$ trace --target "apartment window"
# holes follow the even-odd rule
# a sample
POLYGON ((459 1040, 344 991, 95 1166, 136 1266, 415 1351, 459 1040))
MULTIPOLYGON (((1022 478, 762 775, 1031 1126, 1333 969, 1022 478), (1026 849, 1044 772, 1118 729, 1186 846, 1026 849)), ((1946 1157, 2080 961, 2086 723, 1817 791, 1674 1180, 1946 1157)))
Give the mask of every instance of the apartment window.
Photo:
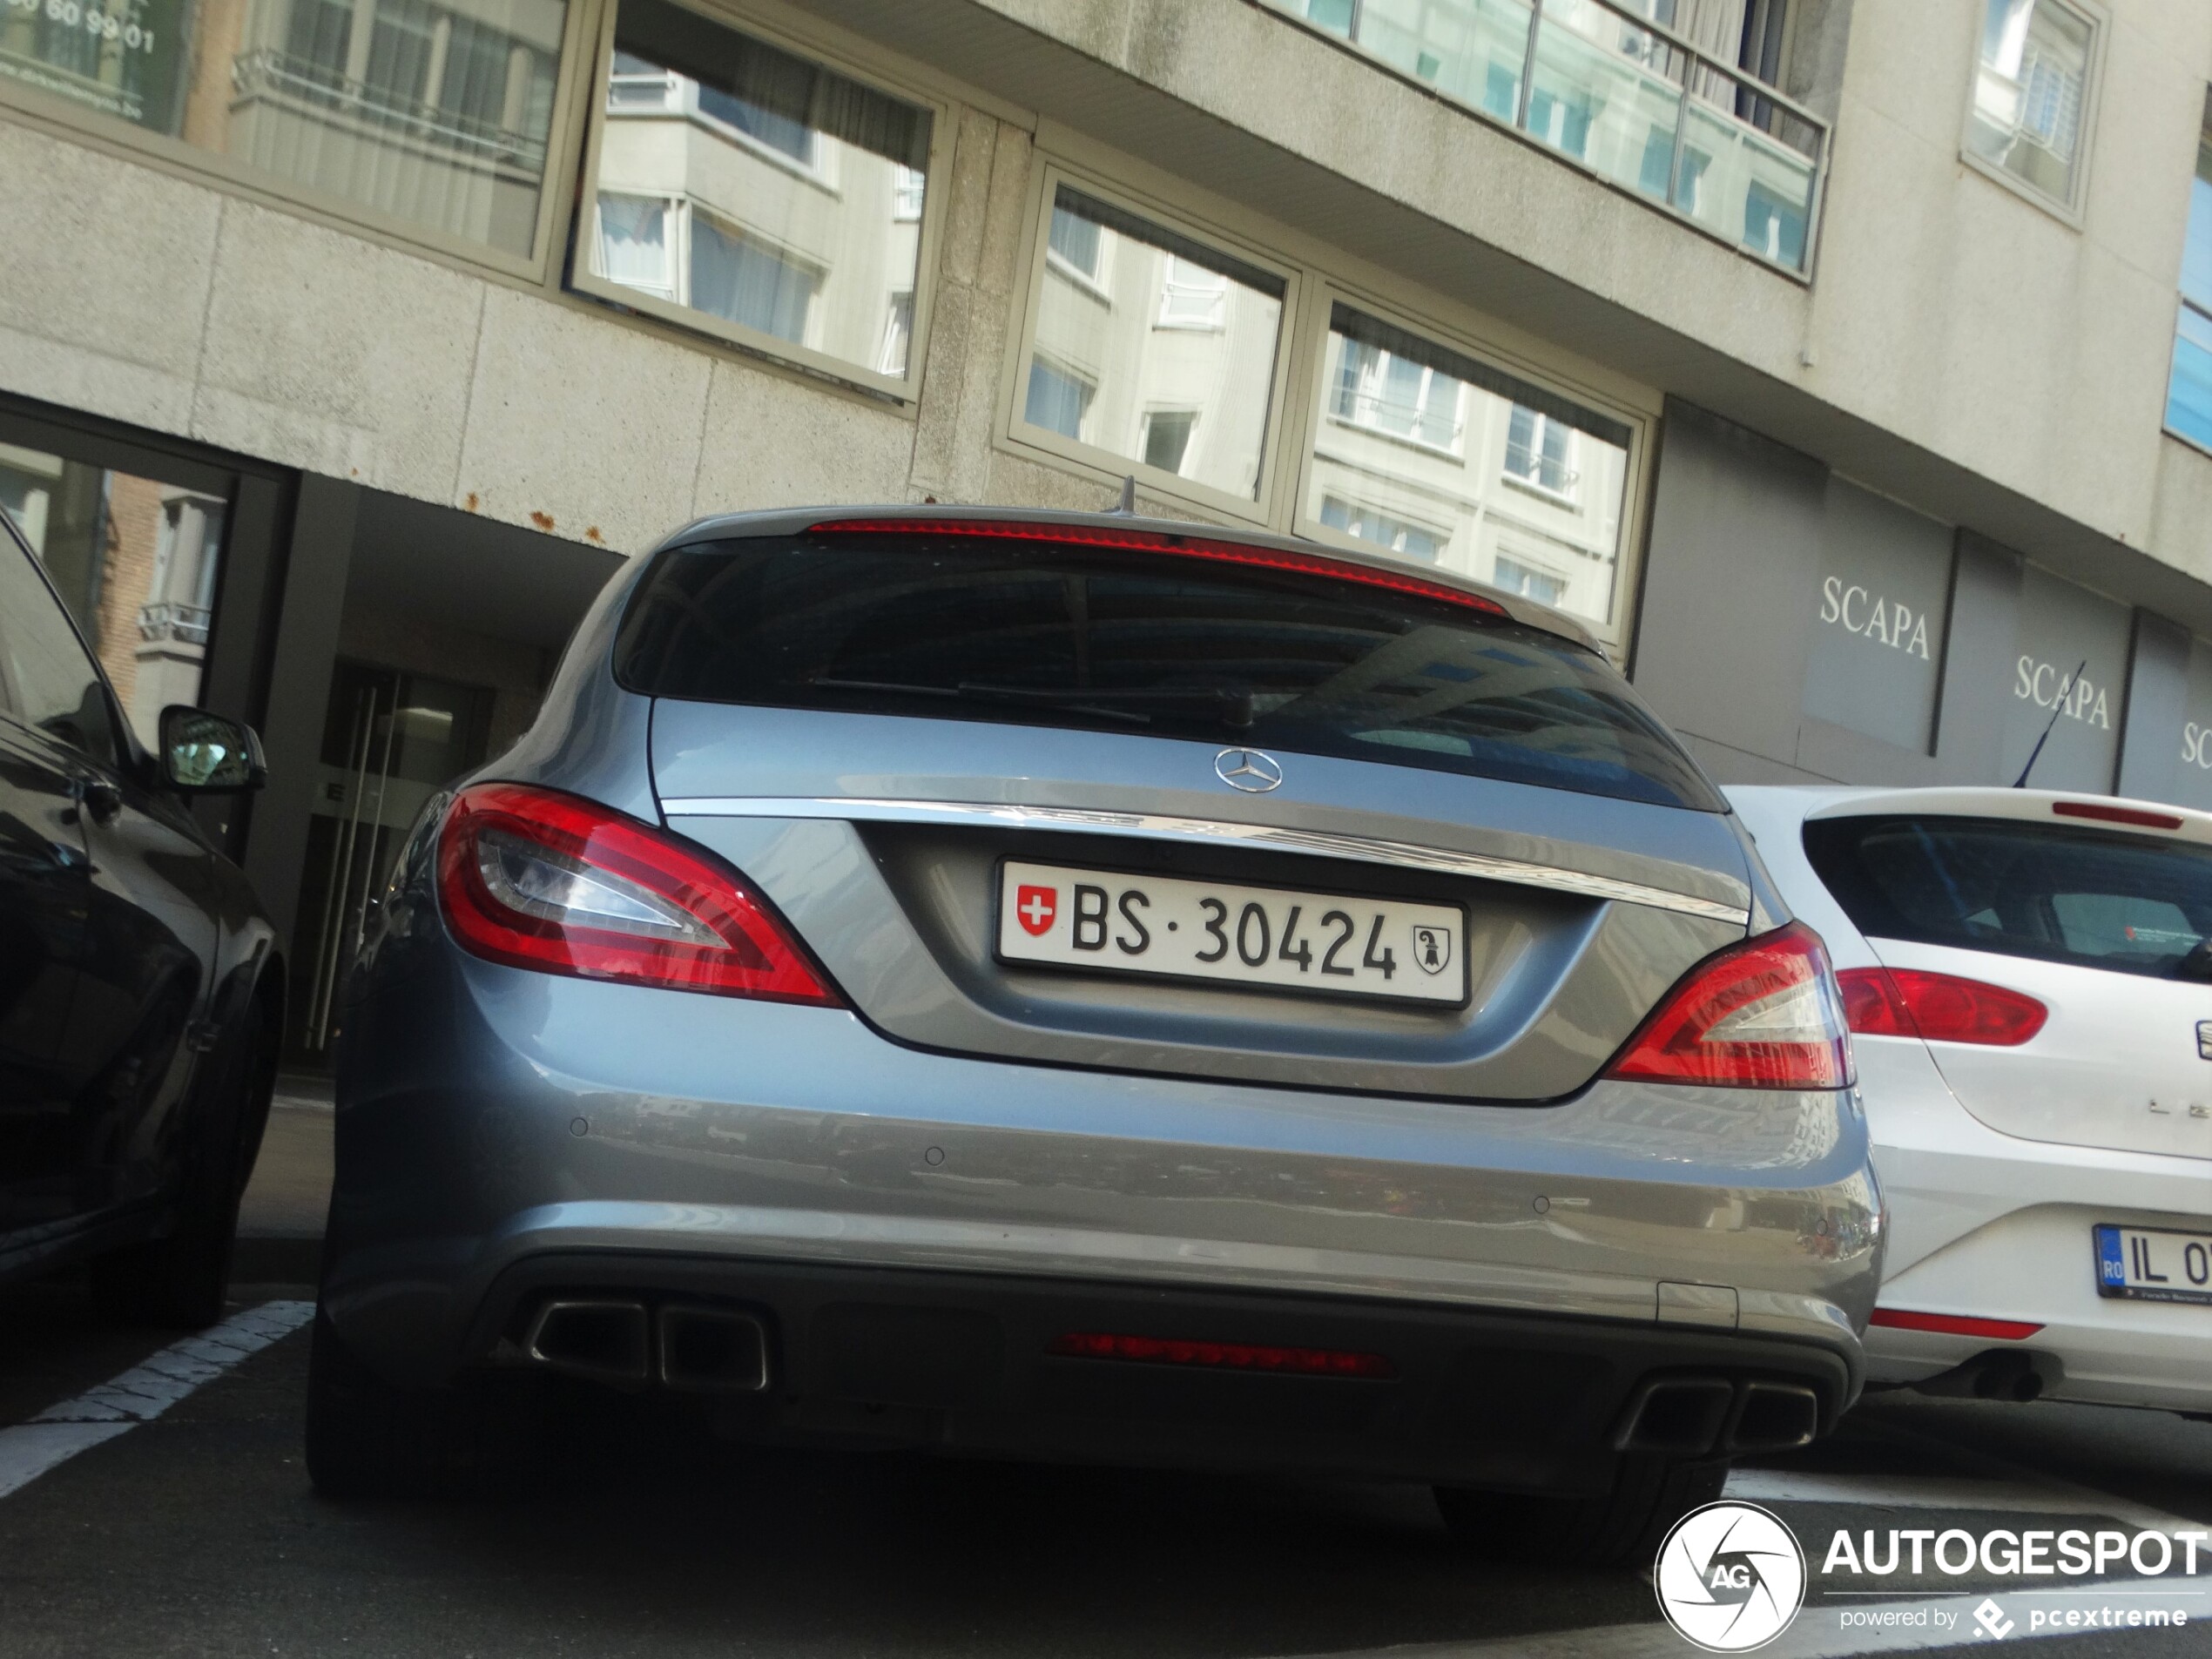
POLYGON ((1197 416, 1194 410, 1157 410, 1145 415, 1142 458, 1145 465, 1177 475, 1182 473, 1197 416))
POLYGON ((1447 537, 1377 508, 1332 496, 1324 498, 1319 515, 1322 523, 1328 527, 1408 558, 1432 561, 1439 556, 1447 537))
POLYGON ((451 6, 422 0, 167 0, 160 4, 77 0, 28 6, 18 0, 0 8, 0 79, 212 152, 235 158, 280 179, 522 260, 532 255, 567 10, 564 0, 463 0, 451 6))
POLYGON ((677 294, 671 232, 671 204, 665 199, 633 198, 602 193, 597 199, 599 266, 616 280, 631 288, 673 300, 677 294))
POLYGON ((897 379, 905 377, 911 351, 914 314, 914 293, 910 290, 893 293, 889 298, 883 347, 877 366, 880 372, 897 379))
POLYGON ((1576 432, 1570 424, 1518 404, 1513 408, 1508 421, 1504 472, 1509 480, 1554 496, 1568 496, 1579 480, 1573 465, 1576 432))
POLYGON ((1084 215, 1073 206, 1055 204, 1049 234, 1049 257, 1072 272, 1095 283, 1100 279, 1103 230, 1100 221, 1084 215))
POLYGON ((1031 360, 1023 416, 1029 425, 1080 442, 1087 438, 1085 428, 1096 388, 1082 378, 1038 356, 1031 360))
POLYGON ((1558 607, 1566 597, 1568 583, 1563 577, 1534 569, 1501 553, 1495 557, 1490 579, 1493 586, 1549 606, 1558 607))
POLYGON ((1042 266, 1035 274, 1026 388, 1020 395, 1017 435, 1069 439, 1096 453, 1098 464, 1118 471, 1136 464, 1170 473, 1215 493, 1249 502, 1258 497, 1288 284, 1285 278, 1064 183, 1055 183, 1042 266), (1175 440, 1176 423, 1155 419, 1163 409, 1175 412, 1184 442, 1175 440), (1203 424, 1205 443, 1189 447, 1188 434, 1203 424), (1173 454, 1173 467, 1154 460, 1173 454))
POLYGON ((2212 91, 2208 93, 2189 206, 2180 285, 2180 302, 2165 422, 2167 429, 2212 450, 2212 91))
POLYGON ((1778 92, 1790 7, 1782 0, 1271 0, 1275 4, 1464 106, 1522 132, 1609 181, 1685 217, 1754 256, 1802 271, 1828 134, 1823 123, 1778 92))
POLYGON ((921 217, 926 185, 926 175, 920 171, 901 164, 895 168, 894 187, 894 219, 901 222, 918 222, 921 217))
POLYGON ((1632 430, 1626 421, 1339 300, 1332 303, 1319 368, 1319 408, 1300 487, 1300 529, 1433 562, 1568 610, 1604 628, 1614 619, 1632 430))
POLYGON ((1369 341, 1350 341, 1340 355, 1333 384, 1331 409, 1332 417, 1441 449, 1457 452, 1461 436, 1460 407, 1463 381, 1429 363, 1396 354, 1369 341))
POLYGON ((1226 275, 1172 256, 1167 260, 1157 323, 1162 328, 1217 329, 1224 326, 1229 284, 1226 275))
POLYGON ((934 111, 662 0, 618 0, 612 51, 590 158, 602 230, 573 280, 580 290, 899 393, 913 372, 934 111), (626 206, 610 219, 608 203, 644 200, 669 204, 658 230, 626 206))
POLYGON ((1966 153, 1999 175, 2070 211, 2077 207, 2093 88, 2096 24, 2091 15, 2064 0, 1986 0, 1966 142, 1966 153))

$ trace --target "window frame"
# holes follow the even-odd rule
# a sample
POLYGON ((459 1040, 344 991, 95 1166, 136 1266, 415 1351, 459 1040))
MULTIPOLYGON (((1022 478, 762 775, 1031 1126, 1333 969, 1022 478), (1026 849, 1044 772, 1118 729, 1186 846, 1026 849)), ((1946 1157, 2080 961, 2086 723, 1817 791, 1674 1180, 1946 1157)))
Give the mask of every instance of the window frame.
POLYGON ((2035 4, 2050 4, 2071 13, 2089 28, 2090 37, 2085 67, 2078 139, 2068 199, 2060 199, 2012 172, 1981 157, 1972 149, 1971 139, 1976 123, 1975 88, 1982 71, 1980 47, 1990 0, 1977 0, 1966 9, 1971 18, 1968 51, 1968 72, 1959 143, 1959 159, 1979 175, 2001 185, 2079 232, 2084 227, 2090 172, 2094 159, 2106 55, 2111 30, 2111 16, 2097 0, 2034 0, 2035 4))
POLYGON ((577 175, 581 62, 591 37, 590 30, 610 0, 566 0, 558 64, 555 77, 531 251, 522 256, 361 203, 345 194, 294 182, 239 158, 93 111, 10 78, 0 78, 0 108, 24 115, 30 124, 102 150, 341 230, 436 256, 458 265, 541 287, 570 235, 573 185, 577 175))
MULTIPOLYGON (((1372 553, 1377 545, 1328 526, 1308 510, 1315 469, 1315 452, 1324 422, 1333 419, 1327 372, 1327 346, 1332 311, 1339 302, 1622 423, 1630 435, 1623 472, 1608 615, 1602 620, 1562 609, 1620 661, 1632 639, 1647 523, 1656 415, 1549 366, 1540 364, 1494 337, 1395 305, 1372 291, 1318 272, 1308 299, 1300 383, 1306 398, 1298 451, 1285 482, 1290 494, 1284 526, 1290 533, 1325 545, 1372 553)), ((1554 511, 1579 508, 1507 472, 1501 454, 1496 469, 1501 482, 1526 489, 1536 502, 1554 511)), ((1488 457, 1465 456, 1470 472, 1490 470, 1488 457)), ((1439 454, 1428 446, 1415 445, 1420 454, 1439 454)))
MULTIPOLYGON (((829 380, 868 389, 911 407, 918 402, 951 180, 952 152, 959 111, 949 98, 902 77, 884 74, 815 39, 792 35, 751 10, 671 0, 716 25, 817 64, 839 76, 927 111, 931 119, 928 163, 921 213, 906 374, 895 377, 877 370, 884 330, 877 329, 877 348, 865 362, 852 361, 652 295, 592 273, 587 256, 573 260, 563 282, 563 291, 768 360, 797 367, 829 380)), ((588 219, 595 239, 602 149, 610 114, 600 90, 611 72, 619 0, 591 0, 599 30, 589 82, 577 91, 586 134, 575 178, 579 224, 588 219)), ((798 166, 772 146, 752 144, 747 149, 770 154, 802 177, 821 181, 823 172, 798 166)), ((688 257, 688 224, 695 202, 682 199, 688 257)), ((637 196, 647 192, 617 185, 610 193, 637 196)))
MULTIPOLYGON (((1301 322, 1301 293, 1306 267, 1133 188, 1102 168, 1083 167, 1041 151, 1032 171, 1022 246, 1027 253, 1021 310, 1003 358, 995 439, 1014 454, 1093 478, 1109 490, 1132 476, 1145 493, 1189 503, 1210 514, 1264 527, 1277 523, 1276 498, 1285 469, 1285 431, 1293 408, 1291 391, 1301 322), (1097 283, 1049 248, 1053 204, 1062 184, 1275 277, 1284 284, 1258 477, 1253 496, 1248 499, 1197 481, 1028 422, 1025 416, 1028 368, 1034 354, 1049 265, 1094 291, 1097 283)), ((1158 306, 1149 307, 1144 323, 1149 334, 1157 323, 1158 306)))

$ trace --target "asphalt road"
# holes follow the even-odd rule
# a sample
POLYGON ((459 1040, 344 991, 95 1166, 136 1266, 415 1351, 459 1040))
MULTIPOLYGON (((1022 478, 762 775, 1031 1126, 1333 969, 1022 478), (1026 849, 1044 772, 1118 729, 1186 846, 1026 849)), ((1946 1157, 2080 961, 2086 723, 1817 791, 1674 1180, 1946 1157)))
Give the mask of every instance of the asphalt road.
MULTIPOLYGON (((306 1285, 237 1285, 242 1323, 179 1350, 164 1335, 103 1325, 78 1281, 61 1279, 0 1292, 0 1656, 297 1655, 1246 1656, 1373 1652, 1659 1659, 1695 1651, 1660 1624, 1645 1575, 1509 1567, 1472 1559, 1452 1543, 1422 1490, 1379 1486, 935 1461, 913 1456, 772 1453, 712 1445, 632 1412, 577 1426, 553 1489, 529 1499, 449 1504, 327 1504, 311 1494, 300 1463, 306 1285), (24 1448, 48 1433, 98 1440, 26 1480, 24 1448)), ((2004 1406, 1890 1395, 1867 1401, 1832 1442, 1737 1475, 1732 1490, 1788 1521, 1816 1565, 1836 1529, 2212 1527, 2212 1426, 2160 1414, 2058 1406, 2004 1406)), ((1974 1635, 1971 1611, 1992 1591, 2017 1642, 2038 1608, 2162 1606, 2187 1610, 2202 1629, 2110 1632, 2034 1641, 2035 1656, 2212 1654, 2212 1548, 2200 1576, 2060 1596, 2043 1581, 1898 1575, 1858 1598, 1823 1591, 1769 1653, 1800 1656, 1994 1644, 1974 1635), (1933 1596, 1952 1634, 1845 1628, 1843 1609, 1914 1605, 1933 1596)), ((313 1188, 318 1124, 288 1122, 260 1193, 313 1188)), ((273 1210, 258 1201, 248 1224, 267 1228, 273 1210)))

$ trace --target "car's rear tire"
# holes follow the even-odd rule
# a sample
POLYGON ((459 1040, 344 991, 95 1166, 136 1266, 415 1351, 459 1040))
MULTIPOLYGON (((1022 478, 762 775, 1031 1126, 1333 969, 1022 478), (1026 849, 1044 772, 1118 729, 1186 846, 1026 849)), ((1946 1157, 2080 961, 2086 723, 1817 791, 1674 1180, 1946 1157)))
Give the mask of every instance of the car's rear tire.
POLYGON ((1484 1555, 1507 1560, 1591 1567, 1649 1565, 1673 1523, 1691 1510, 1720 1497, 1729 1466, 1724 1462, 1685 1463, 1635 1455, 1621 1459, 1610 1491, 1590 1497, 1531 1496, 1440 1487, 1434 1492, 1439 1508, 1452 1534, 1484 1555))
POLYGON ((105 1313, 123 1322, 189 1329, 203 1328, 221 1318, 225 1305, 239 1207, 260 1146, 276 1076, 280 1032, 269 1001, 256 997, 245 1020, 225 1037, 186 1131, 192 1138, 183 1153, 172 1229, 165 1234, 109 1253, 92 1263, 93 1293, 105 1313))
POLYGON ((443 1388, 414 1389, 388 1382, 348 1347, 320 1308, 312 1330, 307 1395, 305 1453, 308 1475, 318 1494, 330 1499, 428 1498, 496 1494, 516 1487, 532 1472, 542 1441, 536 1393, 525 1386, 497 1388, 500 1380, 523 1384, 535 1379, 472 1379, 443 1388))

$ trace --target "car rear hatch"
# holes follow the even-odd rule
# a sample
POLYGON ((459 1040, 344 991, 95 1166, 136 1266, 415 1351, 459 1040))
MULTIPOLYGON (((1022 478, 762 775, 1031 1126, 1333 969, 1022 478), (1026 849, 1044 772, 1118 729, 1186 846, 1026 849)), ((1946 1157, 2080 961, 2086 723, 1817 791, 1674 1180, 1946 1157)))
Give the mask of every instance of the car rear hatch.
POLYGON ((1045 523, 983 520, 856 523, 687 545, 660 553, 631 602, 616 652, 618 678, 654 698, 653 774, 670 825, 722 853, 773 900, 865 1017, 894 1038, 940 1049, 1039 1062, 1324 1088, 1521 1102, 1558 1099, 1586 1085, 1687 968, 1746 933, 1747 858, 1716 792, 1596 652, 1460 585, 1275 543, 1221 542, 1098 519, 1045 523))
POLYGON ((1927 1042, 1945 1080, 1966 1109, 1992 1128, 2024 1138, 2094 1148, 2212 1157, 2212 818, 2143 804, 2065 798, 2040 792, 1952 790, 1874 798, 1815 813, 1804 824, 1805 852, 1815 870, 1892 975, 1943 974, 1969 982, 1964 987, 1932 984, 1922 995, 1950 998, 1923 1011, 1928 1036, 1945 1021, 1961 1039, 1927 1042))

